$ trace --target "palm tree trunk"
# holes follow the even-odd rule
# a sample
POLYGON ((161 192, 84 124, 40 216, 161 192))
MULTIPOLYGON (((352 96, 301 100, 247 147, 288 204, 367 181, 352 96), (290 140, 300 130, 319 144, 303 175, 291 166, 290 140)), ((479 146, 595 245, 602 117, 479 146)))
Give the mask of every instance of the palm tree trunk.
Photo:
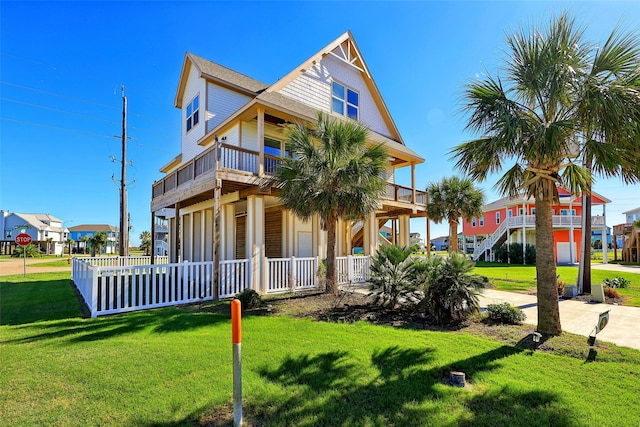
POLYGON ((338 295, 339 291, 336 281, 336 231, 337 217, 334 213, 326 222, 327 232, 327 261, 326 284, 326 292, 338 295))
POLYGON ((556 263, 555 259, 552 217, 552 203, 548 197, 538 197, 536 201, 536 212, 535 216, 536 228, 536 264, 537 286, 538 316, 538 332, 545 334, 558 335, 562 332, 560 322, 557 288, 556 263))
POLYGON ((458 222, 453 220, 449 220, 450 232, 450 239, 449 252, 452 252, 457 253, 458 251, 458 240, 457 236, 458 222))

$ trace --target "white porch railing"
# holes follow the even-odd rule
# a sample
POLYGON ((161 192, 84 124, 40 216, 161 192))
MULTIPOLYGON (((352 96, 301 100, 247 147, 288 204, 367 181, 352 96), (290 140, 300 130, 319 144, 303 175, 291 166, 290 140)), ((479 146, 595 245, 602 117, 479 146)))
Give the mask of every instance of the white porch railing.
POLYGON ((220 262, 219 287, 219 298, 226 298, 231 297, 241 292, 245 289, 249 287, 249 262, 248 258, 243 260, 234 260, 222 261, 220 262))
POLYGON ((300 258, 293 257, 289 258, 266 258, 266 276, 265 280, 266 286, 265 293, 269 294, 276 293, 314 289, 318 288, 318 281, 317 277, 318 265, 318 257, 312 257, 300 258))
POLYGON ((370 256, 351 256, 339 257, 337 259, 337 276, 338 284, 357 283, 363 283, 369 280, 370 266, 370 256))
MULTIPOLYGON (((110 267, 123 266, 146 265, 151 264, 151 256, 132 256, 128 257, 114 256, 112 257, 78 257, 73 259, 79 259, 87 261, 92 267, 110 267)), ((155 264, 164 264, 168 263, 168 256, 155 256, 154 261, 155 264)))

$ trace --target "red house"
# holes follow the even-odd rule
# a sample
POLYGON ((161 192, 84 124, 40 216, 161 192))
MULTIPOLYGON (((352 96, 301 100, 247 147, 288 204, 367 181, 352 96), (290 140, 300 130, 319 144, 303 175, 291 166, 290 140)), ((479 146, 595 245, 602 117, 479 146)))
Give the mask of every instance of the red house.
MULTIPOLYGON (((524 197, 514 198, 504 198, 483 206, 484 216, 475 218, 470 221, 463 220, 463 233, 467 253, 473 253, 474 260, 495 261, 495 250, 503 244, 523 244, 523 248, 528 244, 535 246, 536 241, 535 218, 535 200, 524 197)), ((582 227, 582 200, 581 196, 572 195, 563 188, 559 188, 560 203, 553 206, 554 250, 557 264, 573 264, 579 262, 581 249, 582 227)), ((602 206, 602 215, 592 215, 592 229, 601 228, 606 236, 606 205, 610 200, 593 192, 592 197, 592 207, 602 206)), ((603 245, 603 263, 607 258, 607 245, 603 245)))

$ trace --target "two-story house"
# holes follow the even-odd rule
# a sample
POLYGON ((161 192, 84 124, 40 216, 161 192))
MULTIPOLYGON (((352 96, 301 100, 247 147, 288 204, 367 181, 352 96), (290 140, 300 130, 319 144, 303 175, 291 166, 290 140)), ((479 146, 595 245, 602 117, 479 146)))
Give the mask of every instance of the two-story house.
POLYGON ((1 252, 5 254, 12 252, 15 247, 15 237, 22 232, 30 235, 32 239, 32 244, 39 246, 42 253, 49 254, 62 255, 69 230, 63 227, 63 221, 49 214, 43 213, 19 213, 0 210, 0 229, 2 229, 1 252))
POLYGON ((92 238, 97 232, 104 232, 107 236, 107 243, 102 249, 102 254, 115 254, 119 251, 117 249, 119 235, 117 227, 106 224, 82 224, 69 228, 69 236, 75 241, 76 249, 76 253, 88 253, 89 243, 85 240, 92 238))
MULTIPOLYGON (((500 245, 516 243, 522 244, 524 249, 527 244, 535 246, 536 241, 535 232, 535 202, 531 199, 521 197, 517 198, 504 198, 488 204, 483 207, 484 216, 463 221, 463 234, 468 253, 473 253, 474 260, 494 260, 494 252, 500 245)), ((557 264, 573 264, 579 262, 582 237, 582 197, 571 194, 563 188, 558 188, 560 202, 553 206, 554 248, 557 264)), ((606 236, 606 204, 612 202, 601 195, 592 192, 592 206, 602 206, 602 215, 593 215, 591 221, 592 229, 600 229, 606 236)), ((607 245, 603 245, 603 263, 607 258, 607 245)))
POLYGON ((185 55, 174 103, 181 112, 182 137, 180 153, 160 169, 165 175, 152 185, 152 229, 157 224, 156 217, 164 218, 167 229, 166 242, 170 262, 220 261, 249 260, 249 281, 255 285, 268 280, 265 266, 266 260, 288 257, 325 257, 327 240, 318 217, 304 223, 281 205, 277 189, 264 184, 265 179, 275 171, 282 158, 286 155, 286 126, 298 122, 313 127, 319 111, 344 120, 358 120, 370 127, 369 144, 384 143, 390 156, 387 173, 387 192, 376 211, 360 222, 340 221, 337 232, 337 255, 350 255, 357 246, 366 254, 373 254, 379 244, 379 230, 387 223, 398 233, 398 245, 410 245, 409 220, 415 217, 425 217, 426 194, 415 186, 415 166, 425 160, 406 145, 391 115, 351 33, 347 31, 273 84, 267 84, 190 53, 185 55), (401 168, 410 168, 411 182, 408 187, 395 182, 396 171, 401 168))

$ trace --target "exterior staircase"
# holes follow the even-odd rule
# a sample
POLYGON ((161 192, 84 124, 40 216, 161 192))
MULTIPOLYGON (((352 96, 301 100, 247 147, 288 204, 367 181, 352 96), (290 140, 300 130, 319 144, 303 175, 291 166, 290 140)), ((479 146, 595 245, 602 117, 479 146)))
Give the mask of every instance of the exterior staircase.
POLYGON ((490 251, 501 245, 506 241, 507 235, 507 221, 503 221, 495 232, 486 239, 482 241, 480 245, 474 250, 473 257, 474 261, 482 260, 486 261, 490 261, 488 258, 490 251))

